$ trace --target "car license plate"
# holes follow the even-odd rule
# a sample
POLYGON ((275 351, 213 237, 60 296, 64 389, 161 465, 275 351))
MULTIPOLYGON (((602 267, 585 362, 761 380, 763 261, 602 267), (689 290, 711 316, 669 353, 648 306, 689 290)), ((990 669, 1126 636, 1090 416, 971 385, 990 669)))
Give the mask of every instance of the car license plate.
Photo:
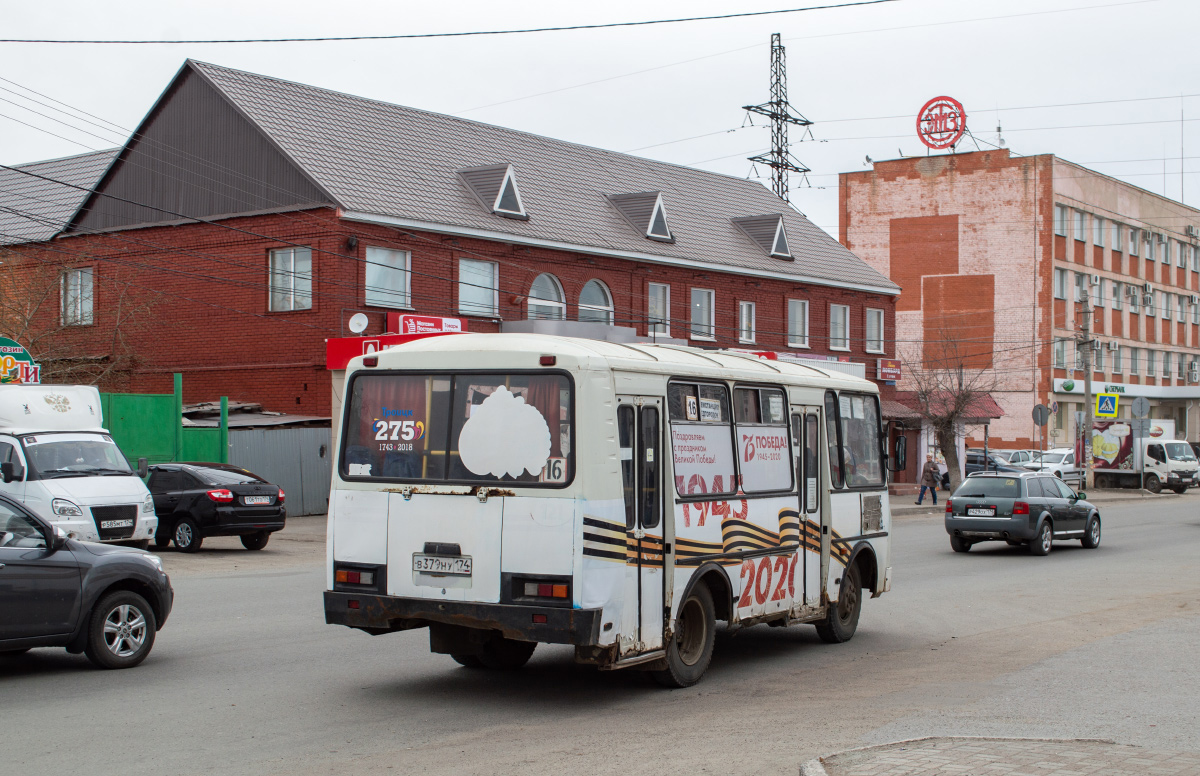
POLYGON ((988 517, 995 516, 996 511, 994 507, 967 507, 967 516, 988 517))
POLYGON ((101 529, 106 529, 129 528, 133 527, 134 521, 130 519, 121 519, 117 520, 109 520, 101 521, 100 526, 101 529))
POLYGON ((262 505, 271 503, 271 496, 245 496, 243 499, 243 503, 247 505, 262 505))
POLYGON ((472 572, 472 558, 467 556, 450 557, 419 554, 413 554, 413 571, 437 575, 447 575, 470 576, 472 572))

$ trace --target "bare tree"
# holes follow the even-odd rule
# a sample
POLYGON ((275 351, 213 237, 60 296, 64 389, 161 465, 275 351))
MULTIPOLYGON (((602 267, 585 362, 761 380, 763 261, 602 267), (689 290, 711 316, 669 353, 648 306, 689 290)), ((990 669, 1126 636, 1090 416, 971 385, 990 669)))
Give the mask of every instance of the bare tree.
POLYGON ((92 384, 111 389, 129 388, 139 361, 135 342, 150 326, 157 296, 100 271, 97 265, 66 262, 26 250, 0 252, 0 334, 20 343, 42 367, 42 380, 62 384, 92 384))
POLYGON ((944 455, 949 475, 951 493, 962 483, 958 456, 957 441, 968 421, 978 417, 989 393, 997 388, 997 378, 994 370, 992 336, 972 338, 972 326, 957 329, 944 328, 938 331, 937 340, 925 339, 918 353, 909 353, 904 359, 905 381, 911 381, 917 410, 934 433, 938 447, 944 455))

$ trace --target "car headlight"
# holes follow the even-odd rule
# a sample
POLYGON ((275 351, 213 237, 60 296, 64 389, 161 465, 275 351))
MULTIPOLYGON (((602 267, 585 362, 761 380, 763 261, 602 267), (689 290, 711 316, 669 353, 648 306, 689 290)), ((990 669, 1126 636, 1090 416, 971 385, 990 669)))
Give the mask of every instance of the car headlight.
POLYGON ((152 564, 153 564, 160 573, 163 572, 163 566, 161 558, 158 556, 150 554, 143 555, 143 557, 152 564))
POLYGON ((142 505, 141 512, 144 514, 153 514, 155 510, 153 496, 147 495, 142 505))
POLYGON ((51 502, 52 510, 55 515, 67 517, 79 517, 83 515, 82 509, 77 505, 65 499, 56 498, 51 502))

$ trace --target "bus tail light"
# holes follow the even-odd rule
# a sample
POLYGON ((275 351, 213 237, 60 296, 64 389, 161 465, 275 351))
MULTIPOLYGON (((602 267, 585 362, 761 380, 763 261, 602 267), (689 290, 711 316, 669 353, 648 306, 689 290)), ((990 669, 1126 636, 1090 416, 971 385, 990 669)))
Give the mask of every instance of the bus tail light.
POLYGON ((1029 515, 1030 511, 1029 503, 1016 501, 1013 506, 1012 515, 1029 515))
POLYGON ((556 584, 532 582, 526 582, 524 585, 524 595, 530 597, 553 598, 565 599, 569 597, 569 586, 565 584, 556 584))
POLYGON ((345 584, 366 585, 370 585, 374 584, 374 573, 370 571, 362 571, 341 569, 335 572, 335 582, 345 584))
POLYGON ((213 501, 219 503, 232 503, 234 499, 234 494, 229 489, 216 489, 207 491, 207 496, 213 501))

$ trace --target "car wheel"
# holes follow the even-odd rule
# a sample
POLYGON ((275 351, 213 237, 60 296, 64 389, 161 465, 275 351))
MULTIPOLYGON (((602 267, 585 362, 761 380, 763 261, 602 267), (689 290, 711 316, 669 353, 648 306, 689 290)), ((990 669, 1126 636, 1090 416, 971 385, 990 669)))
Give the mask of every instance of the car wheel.
POLYGON ((483 667, 483 664, 478 656, 470 654, 451 654, 452 659, 464 667, 473 668, 479 668, 483 667))
POLYGON ((855 633, 861 609, 862 598, 860 577, 856 566, 849 566, 844 573, 839 590, 839 598, 835 605, 831 606, 825 619, 816 623, 816 627, 819 637, 827 643, 840 643, 850 640, 855 633))
POLYGON ((157 628, 154 612, 143 597, 130 591, 115 591, 101 599, 93 609, 89 619, 87 640, 85 652, 89 660, 98 667, 108 669, 118 669, 136 666, 145 659, 153 645, 157 628))
POLYGON ((1052 527, 1049 521, 1044 521, 1038 534, 1030 541, 1029 546, 1030 553, 1037 556, 1044 556, 1049 554, 1052 548, 1053 538, 1052 527))
POLYGON ((262 531, 251 534, 242 535, 240 538, 243 545, 247 550, 256 551, 263 549, 267 544, 270 538, 270 532, 266 531, 262 531))
POLYGON ((969 552, 972 544, 959 536, 952 535, 950 538, 952 548, 954 552, 961 553, 969 552))
POLYGON ((162 527, 160 526, 154 537, 154 543, 155 547, 161 550, 167 548, 171 541, 171 534, 162 527))
POLYGON ((694 586, 680 608, 674 631, 666 648, 666 669, 653 672, 654 679, 664 687, 677 688, 691 686, 699 681, 710 664, 715 641, 716 626, 715 608, 709 587, 703 581, 694 586))
POLYGON ((144 551, 148 551, 150 544, 150 539, 145 539, 134 542, 135 547, 144 551))
POLYGON ((498 670, 514 670, 520 668, 529 661, 538 643, 508 639, 497 635, 484 646, 477 659, 486 668, 498 670))
POLYGON ((1144 484, 1144 488, 1152 493, 1156 494, 1161 492, 1162 486, 1161 481, 1156 474, 1145 475, 1144 484))
POLYGON ((1187 489, 1186 487, 1180 487, 1173 487, 1170 489, 1177 494, 1181 495, 1185 493, 1187 489))
POLYGON ((203 538, 196 523, 191 517, 180 519, 175 527, 173 538, 176 547, 180 552, 193 553, 199 550, 203 542, 203 538))
POLYGON ((1101 540, 1101 522, 1098 516, 1093 516, 1088 523, 1084 536, 1081 540, 1083 548, 1093 549, 1099 547, 1101 540))

